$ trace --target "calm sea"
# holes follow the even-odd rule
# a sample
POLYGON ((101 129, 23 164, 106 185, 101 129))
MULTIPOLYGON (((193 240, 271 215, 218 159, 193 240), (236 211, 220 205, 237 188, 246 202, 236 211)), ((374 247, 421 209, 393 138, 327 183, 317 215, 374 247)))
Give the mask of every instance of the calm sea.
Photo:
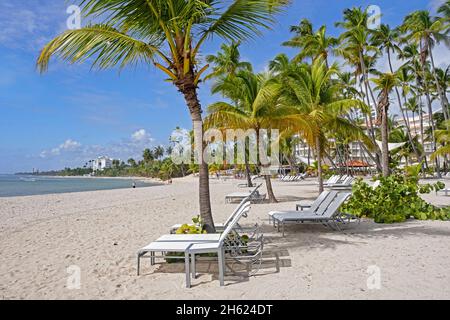
MULTIPOLYGON (((27 176, 5 175, 0 175, 0 197, 39 195, 46 194, 79 192, 101 190, 120 189, 131 188, 134 180, 105 178, 100 179, 94 178, 63 178, 49 177, 27 176)), ((155 183, 151 183, 136 181, 135 182, 138 188, 143 187, 148 187, 158 185, 155 183)))

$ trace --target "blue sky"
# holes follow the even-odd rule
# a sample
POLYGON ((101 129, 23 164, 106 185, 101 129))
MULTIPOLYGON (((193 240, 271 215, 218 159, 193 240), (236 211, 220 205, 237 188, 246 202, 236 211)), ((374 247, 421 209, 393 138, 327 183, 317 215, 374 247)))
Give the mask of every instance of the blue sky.
MULTIPOLYGON (((143 148, 167 143, 170 134, 176 126, 187 128, 191 126, 187 109, 182 98, 171 84, 163 81, 164 77, 159 71, 149 67, 133 69, 102 71, 91 71, 88 64, 70 66, 53 59, 48 73, 41 75, 36 71, 35 62, 40 49, 51 38, 64 30, 68 16, 66 8, 77 1, 55 0, 0 0, 0 173, 10 173, 20 171, 30 171, 34 168, 45 170, 62 168, 66 166, 81 166, 87 161, 97 156, 106 155, 126 160, 130 157, 138 158, 143 148)), ((398 25, 406 14, 417 9, 433 9, 444 0, 387 0, 367 1, 345 0, 334 1, 324 0, 294 0, 288 10, 280 16, 272 31, 265 31, 262 39, 241 45, 243 59, 253 62, 256 70, 263 70, 270 59, 282 51, 292 56, 296 51, 282 47, 281 43, 290 38, 289 27, 298 23, 304 17, 311 19, 316 28, 323 24, 328 25, 330 32, 336 34, 335 21, 340 21, 343 8, 376 4, 382 9, 384 23, 398 25)), ((200 98, 204 107, 218 99, 210 94, 208 84, 200 87, 200 98)), ((444 48, 436 48, 437 64, 448 63, 448 51, 444 48)), ((203 55, 215 53, 220 45, 220 41, 214 40, 206 45, 203 55)))

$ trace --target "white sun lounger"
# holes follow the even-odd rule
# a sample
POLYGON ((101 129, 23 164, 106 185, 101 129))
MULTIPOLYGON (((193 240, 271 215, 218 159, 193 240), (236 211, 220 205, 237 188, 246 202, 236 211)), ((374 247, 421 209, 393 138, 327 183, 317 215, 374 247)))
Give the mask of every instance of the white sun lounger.
MULTIPOLYGON (((185 264, 186 282, 186 287, 190 289, 191 283, 190 256, 200 253, 218 253, 219 275, 220 285, 224 286, 225 260, 224 243, 227 238, 244 213, 248 213, 251 207, 247 206, 245 210, 240 210, 239 214, 235 216, 233 220, 221 235, 217 241, 204 240, 197 236, 198 241, 166 241, 168 242, 159 241, 153 242, 147 246, 138 251, 138 266, 137 273, 140 274, 140 260, 150 253, 150 259, 151 265, 154 265, 156 260, 156 253, 161 253, 161 258, 170 259, 184 259, 185 264), (184 257, 167 255, 167 253, 184 253, 184 257), (204 244, 204 246, 194 246, 197 244, 204 244)), ((210 235, 205 235, 205 239, 209 238, 210 235)))
POLYGON ((309 205, 297 204, 296 206, 296 210, 299 211, 304 211, 304 209, 308 209, 313 212, 317 211, 317 210, 322 202, 330 195, 330 191, 324 191, 324 192, 320 194, 320 195, 313 203, 309 205))
POLYGON ((324 202, 316 213, 308 212, 283 212, 273 215, 272 217, 277 225, 279 232, 281 225, 283 238, 285 235, 285 225, 293 223, 303 223, 307 222, 314 223, 321 223, 334 229, 340 230, 338 223, 343 223, 347 220, 356 219, 360 220, 353 216, 346 214, 340 214, 339 209, 351 195, 351 193, 340 193, 328 204, 326 200, 324 202))
POLYGON ((276 227, 276 223, 281 217, 286 216, 293 216, 298 217, 299 215, 314 214, 318 213, 323 213, 335 198, 338 194, 338 191, 334 191, 330 192, 326 192, 322 193, 316 201, 314 206, 312 206, 309 210, 301 211, 302 212, 296 211, 273 211, 269 212, 269 222, 273 223, 274 227, 276 227))
POLYGON ((241 201, 244 199, 249 198, 252 202, 256 203, 260 203, 264 201, 266 198, 266 194, 252 193, 254 192, 249 193, 243 192, 237 192, 229 194, 225 197, 225 202, 228 203, 232 203, 237 201, 241 201))
POLYGON ((355 178, 350 176, 345 176, 347 177, 343 180, 336 183, 324 185, 325 188, 340 190, 345 189, 351 189, 352 187, 352 183, 354 182, 355 178))

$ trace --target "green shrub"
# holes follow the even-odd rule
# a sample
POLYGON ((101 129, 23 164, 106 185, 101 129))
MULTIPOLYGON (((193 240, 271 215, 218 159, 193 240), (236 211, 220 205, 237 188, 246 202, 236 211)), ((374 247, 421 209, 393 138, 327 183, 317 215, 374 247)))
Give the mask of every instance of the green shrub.
POLYGON ((373 218, 376 223, 396 223, 403 222, 411 218, 422 220, 448 220, 450 217, 450 208, 440 209, 428 203, 421 198, 419 194, 426 194, 443 189, 445 185, 439 182, 435 184, 419 185, 417 175, 405 176, 397 174, 386 178, 380 178, 381 183, 379 187, 374 189, 366 183, 360 179, 355 184, 353 188, 353 195, 349 202, 344 206, 343 211, 361 217, 373 218))

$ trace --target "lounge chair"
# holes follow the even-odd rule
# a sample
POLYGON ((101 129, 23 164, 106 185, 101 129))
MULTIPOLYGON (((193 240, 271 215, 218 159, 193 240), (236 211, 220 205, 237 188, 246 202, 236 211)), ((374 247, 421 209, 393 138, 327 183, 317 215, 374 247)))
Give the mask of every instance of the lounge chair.
MULTIPOLYGON (((260 184, 252 190, 248 197, 244 198, 239 205, 233 212, 229 218, 227 219, 225 223, 221 224, 215 224, 216 230, 219 231, 223 231, 239 212, 239 211, 245 203, 249 201, 249 198, 253 196, 258 190, 262 185, 263 184, 260 184)), ((171 227, 169 232, 172 234, 174 233, 184 225, 182 224, 176 224, 171 227)), ((236 226, 242 230, 245 229, 238 225, 236 226)), ((197 226, 193 224, 192 224, 188 224, 188 226, 197 226)), ((247 214, 244 214, 243 217, 247 218, 247 214)))
POLYGON ((328 185, 337 183, 339 181, 340 177, 338 175, 334 175, 330 177, 324 184, 324 185, 328 185))
MULTIPOLYGON (((247 184, 249 183, 240 183, 242 184, 238 184, 238 188, 249 188, 251 187, 247 184)), ((256 181, 255 180, 259 178, 259 176, 255 176, 251 177, 251 182, 252 184, 256 181)))
MULTIPOLYGON (((186 287, 190 289, 191 283, 191 279, 190 256, 202 253, 217 253, 218 258, 220 286, 224 286, 225 262, 225 241, 231 233, 233 229, 240 219, 242 215, 249 212, 251 206, 245 206, 227 227, 223 233, 218 235, 195 235, 196 241, 188 240, 187 236, 185 241, 180 235, 171 235, 171 237, 177 237, 177 239, 172 241, 155 241, 138 251, 137 273, 140 274, 140 260, 150 253, 150 259, 151 265, 154 265, 156 261, 156 253, 161 253, 161 258, 168 259, 184 259, 186 278, 186 287), (182 257, 180 256, 167 255, 167 253, 177 253, 184 254, 182 257)), ((193 264, 195 263, 195 259, 193 259, 193 264)))
MULTIPOLYGON (((309 209, 310 210, 302 211, 302 214, 315 214, 316 212, 325 210, 328 205, 332 202, 337 195, 339 191, 334 191, 328 192, 329 191, 322 193, 309 209)), ((275 211, 269 212, 269 223, 273 223, 274 227, 276 227, 276 221, 273 216, 279 216, 279 215, 295 213, 299 213, 298 210, 296 211, 275 211)))
POLYGON ((351 195, 351 193, 340 193, 328 203, 328 201, 324 201, 316 213, 306 212, 282 212, 271 215, 277 225, 279 232, 281 226, 283 238, 285 235, 285 225, 293 223, 303 223, 307 222, 314 223, 320 223, 334 229, 341 230, 338 223, 345 223, 346 219, 349 222, 354 219, 360 220, 358 218, 347 214, 343 214, 339 212, 339 209, 351 195))
POLYGON ((332 184, 323 185, 327 188, 334 190, 350 189, 352 188, 352 184, 354 181, 356 179, 350 176, 346 176, 345 179, 332 184))
POLYGON ((249 192, 237 192, 226 195, 225 200, 226 203, 233 203, 237 201, 241 201, 247 198, 248 198, 254 203, 259 203, 263 202, 266 198, 266 194, 260 194, 257 190, 255 191, 256 190, 249 192))
POLYGON ((304 209, 309 209, 313 212, 317 211, 317 210, 322 202, 329 196, 330 192, 331 191, 324 191, 313 203, 309 205, 299 204, 296 205, 296 210, 299 211, 304 211, 304 209))

